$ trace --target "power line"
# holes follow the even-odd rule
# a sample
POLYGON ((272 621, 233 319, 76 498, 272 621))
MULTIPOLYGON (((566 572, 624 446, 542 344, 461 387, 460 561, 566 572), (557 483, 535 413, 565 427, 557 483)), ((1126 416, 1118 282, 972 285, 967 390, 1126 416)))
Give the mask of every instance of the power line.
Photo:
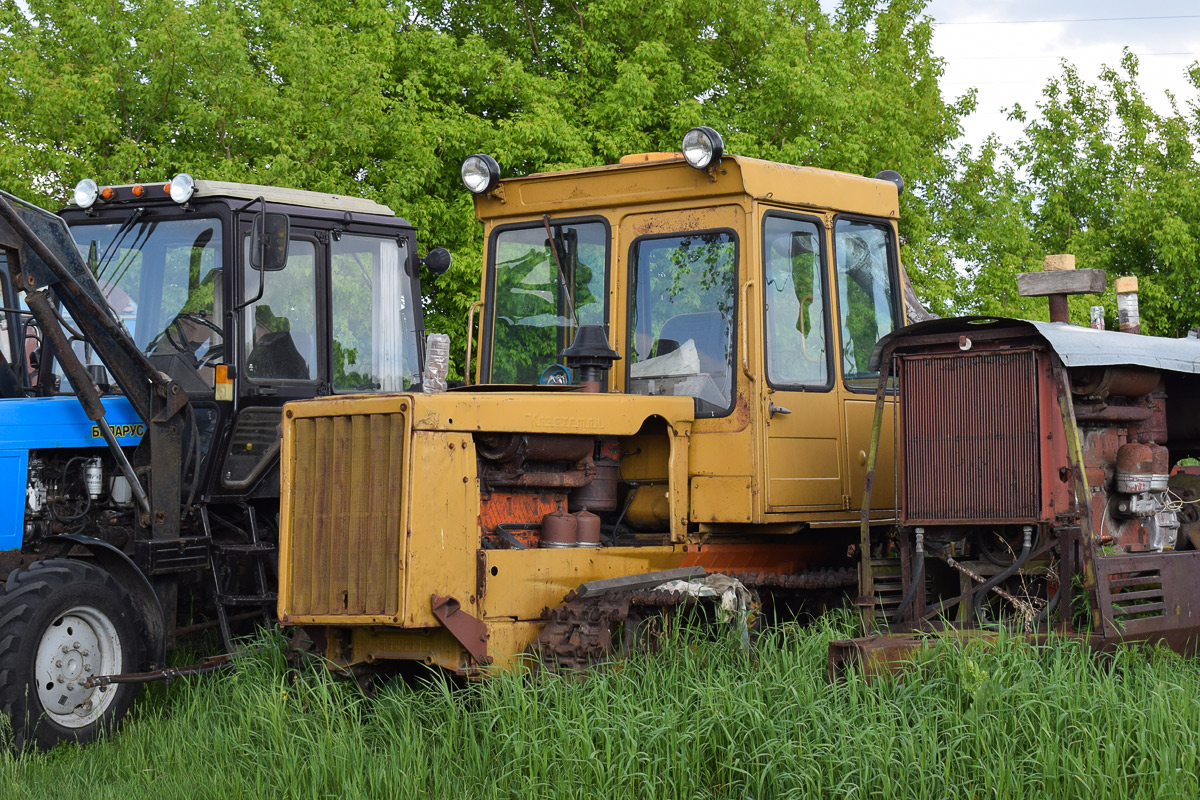
POLYGON ((1194 15, 1135 16, 1125 17, 1091 18, 1034 19, 1030 20, 992 20, 933 22, 933 26, 965 25, 1033 24, 1054 23, 1128 21, 1159 20, 1200 19, 1200 14, 1194 15))
MULTIPOLYGON (((953 57, 953 61, 982 60, 1057 60, 1063 58, 1061 54, 1055 55, 1013 56, 986 56, 964 57, 953 57)), ((1200 51, 1182 51, 1180 52, 1142 53, 1131 53, 1138 57, 1175 56, 1191 56, 1200 55, 1200 51)), ((951 61, 951 57, 944 57, 951 61)))

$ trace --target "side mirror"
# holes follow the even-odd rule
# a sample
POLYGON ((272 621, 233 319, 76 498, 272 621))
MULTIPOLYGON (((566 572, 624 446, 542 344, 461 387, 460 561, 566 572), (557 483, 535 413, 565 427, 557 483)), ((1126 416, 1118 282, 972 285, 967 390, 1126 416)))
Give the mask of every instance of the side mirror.
POLYGON ((287 261, 290 223, 287 214, 259 212, 254 218, 250 246, 250 264, 252 268, 264 271, 274 271, 283 270, 287 261))
POLYGON ((445 273, 451 265, 452 258, 450 253, 446 248, 440 247, 435 247, 429 251, 422 261, 433 276, 437 277, 445 273))

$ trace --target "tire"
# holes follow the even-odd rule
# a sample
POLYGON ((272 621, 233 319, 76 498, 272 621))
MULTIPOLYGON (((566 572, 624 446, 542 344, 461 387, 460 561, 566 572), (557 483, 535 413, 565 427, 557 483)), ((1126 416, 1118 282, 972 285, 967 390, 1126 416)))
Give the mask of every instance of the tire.
POLYGON ((52 559, 34 563, 10 574, 4 594, 0 596, 0 710, 11 722, 13 743, 18 750, 28 747, 49 748, 61 742, 90 743, 114 729, 126 713, 140 687, 136 684, 119 684, 87 689, 81 684, 90 676, 135 671, 142 662, 143 630, 129 593, 106 571, 89 563, 67 559, 52 559))

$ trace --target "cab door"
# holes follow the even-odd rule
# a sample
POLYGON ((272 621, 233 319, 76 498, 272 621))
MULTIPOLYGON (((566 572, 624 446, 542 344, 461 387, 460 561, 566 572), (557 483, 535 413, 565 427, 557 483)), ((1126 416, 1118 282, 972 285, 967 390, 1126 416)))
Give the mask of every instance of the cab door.
MULTIPOLYGON (((838 216, 833 227, 834 277, 837 295, 840 381, 838 391, 843 407, 848 479, 849 509, 861 510, 879 372, 871 367, 869 360, 877 342, 885 335, 904 323, 898 276, 898 253, 893 225, 885 220, 838 216)), ((876 471, 870 503, 872 509, 885 510, 895 508, 894 441, 894 402, 890 400, 884 414, 876 459, 876 471)))
POLYGON ((242 277, 238 295, 241 330, 237 346, 239 395, 232 427, 223 454, 219 479, 220 491, 234 496, 253 491, 278 492, 278 481, 271 475, 278 465, 282 405, 287 401, 327 394, 325 355, 318 343, 324 340, 324 321, 326 315, 322 276, 326 273, 326 237, 293 221, 284 268, 263 272, 249 265, 249 226, 241 230, 242 277))
POLYGON ((841 426, 839 398, 832 377, 832 342, 824 223, 819 218, 773 211, 765 214, 762 229, 762 285, 767 393, 761 419, 765 420, 767 513, 807 510, 841 510, 844 505, 844 484, 839 439, 841 426))

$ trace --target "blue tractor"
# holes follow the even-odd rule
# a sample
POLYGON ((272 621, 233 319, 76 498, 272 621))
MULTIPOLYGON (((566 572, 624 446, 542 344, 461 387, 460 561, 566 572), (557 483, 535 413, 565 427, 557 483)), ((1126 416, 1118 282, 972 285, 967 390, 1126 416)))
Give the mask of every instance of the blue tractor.
MULTIPOLYGON (((274 607, 281 406, 290 399, 323 395, 410 389, 420 381, 422 323, 415 230, 386 207, 368 200, 279 188, 199 181, 182 174, 168 183, 100 187, 89 179, 77 186, 73 205, 57 216, 0 192, 0 550, 0 706, 17 747, 88 741, 113 728, 130 706, 144 673, 162 669, 166 652, 181 633, 216 626, 229 648, 240 629, 269 618, 274 607)), ((426 261, 432 270, 444 268, 449 256, 439 248, 426 261)))

